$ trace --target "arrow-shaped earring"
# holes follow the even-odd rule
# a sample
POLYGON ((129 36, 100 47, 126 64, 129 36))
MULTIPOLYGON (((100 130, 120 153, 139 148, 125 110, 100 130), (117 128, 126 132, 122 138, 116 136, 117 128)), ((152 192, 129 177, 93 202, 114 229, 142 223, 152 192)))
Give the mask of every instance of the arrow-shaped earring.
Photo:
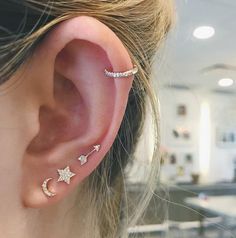
POLYGON ((88 159, 89 156, 95 152, 98 152, 100 149, 101 145, 96 145, 92 147, 95 148, 86 155, 82 155, 77 159, 79 160, 81 165, 85 165, 83 164, 87 163, 88 159))

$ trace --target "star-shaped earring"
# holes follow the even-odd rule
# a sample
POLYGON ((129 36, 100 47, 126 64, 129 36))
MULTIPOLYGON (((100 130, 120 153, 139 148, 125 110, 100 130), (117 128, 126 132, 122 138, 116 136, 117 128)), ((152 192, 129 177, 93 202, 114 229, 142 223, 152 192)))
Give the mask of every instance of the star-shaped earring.
POLYGON ((57 180, 58 182, 63 181, 68 184, 70 184, 70 180, 73 176, 77 175, 76 174, 70 171, 70 167, 68 165, 67 167, 61 170, 62 169, 59 169, 57 170, 60 176, 58 180, 57 180))

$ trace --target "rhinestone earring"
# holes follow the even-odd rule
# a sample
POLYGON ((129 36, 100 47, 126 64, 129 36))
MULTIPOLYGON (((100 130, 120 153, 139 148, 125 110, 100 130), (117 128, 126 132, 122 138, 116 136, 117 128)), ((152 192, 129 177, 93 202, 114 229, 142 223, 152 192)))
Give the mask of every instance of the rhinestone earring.
MULTIPOLYGON (((77 175, 76 174, 70 171, 70 167, 68 165, 67 167, 63 169, 59 169, 57 170, 59 175, 59 177, 57 181, 57 182, 61 182, 62 181, 68 184, 70 184, 70 180, 73 176, 77 175)), ((53 179, 54 178, 49 178, 45 180, 44 181, 42 185, 42 189, 45 195, 49 196, 47 197, 52 197, 56 195, 56 193, 54 193, 50 191, 49 192, 48 185, 49 181, 53 179)))
POLYGON ((48 196, 48 197, 52 197, 56 195, 56 194, 50 191, 49 192, 48 186, 48 182, 54 178, 49 178, 45 180, 44 181, 42 185, 42 187, 44 194, 48 196))
POLYGON ((70 171, 70 167, 68 165, 67 167, 63 169, 59 169, 57 170, 59 174, 59 178, 58 178, 57 182, 61 182, 62 181, 68 184, 70 184, 70 180, 73 176, 77 175, 76 174, 70 171))
POLYGON ((106 77, 117 78, 127 78, 136 74, 137 72, 138 74, 138 68, 135 64, 133 67, 133 68, 127 71, 121 72, 117 72, 109 71, 106 69, 105 68, 104 73, 106 77))

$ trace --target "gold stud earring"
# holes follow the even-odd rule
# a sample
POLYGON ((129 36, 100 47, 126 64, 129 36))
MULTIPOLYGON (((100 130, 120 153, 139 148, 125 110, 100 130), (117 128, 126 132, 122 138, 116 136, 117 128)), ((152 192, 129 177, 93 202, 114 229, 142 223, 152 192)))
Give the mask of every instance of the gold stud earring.
POLYGON ((56 194, 50 191, 49 192, 48 186, 48 182, 54 178, 49 178, 45 180, 44 181, 42 185, 42 187, 44 194, 48 196, 48 197, 52 197, 56 195, 56 194))
POLYGON ((67 167, 63 169, 59 169, 57 170, 59 174, 59 178, 58 178, 57 182, 61 182, 62 181, 68 184, 70 184, 70 180, 73 176, 77 175, 76 174, 70 171, 70 167, 68 165, 67 167))

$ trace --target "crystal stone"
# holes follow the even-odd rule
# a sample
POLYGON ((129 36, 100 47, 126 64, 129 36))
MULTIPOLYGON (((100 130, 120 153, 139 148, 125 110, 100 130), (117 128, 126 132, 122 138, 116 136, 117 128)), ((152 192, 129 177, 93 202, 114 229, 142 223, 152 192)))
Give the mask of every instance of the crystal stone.
POLYGON ((83 164, 87 163, 87 157, 85 155, 81 155, 79 158, 79 160, 81 163, 81 165, 85 165, 83 164))

